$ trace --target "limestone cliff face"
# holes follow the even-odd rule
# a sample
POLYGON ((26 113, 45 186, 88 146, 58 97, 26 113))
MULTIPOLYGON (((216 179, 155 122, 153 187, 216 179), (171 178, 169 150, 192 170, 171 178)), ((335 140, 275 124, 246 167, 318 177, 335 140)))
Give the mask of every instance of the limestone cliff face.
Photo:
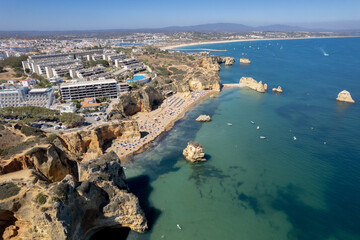
POLYGON ((107 227, 128 227, 135 231, 142 233, 147 229, 147 222, 136 196, 129 192, 124 172, 119 159, 115 153, 111 152, 89 162, 80 163, 79 170, 82 181, 76 182, 73 175, 67 175, 62 181, 52 182, 37 171, 29 169, 0 176, 0 228, 0 235, 4 239, 24 239, 45 240, 86 239, 98 230, 107 227))
POLYGON ((36 147, 30 150, 24 154, 19 154, 14 156, 8 160, 2 162, 0 169, 0 174, 4 174, 18 171, 24 169, 31 168, 35 169, 46 177, 50 181, 59 181, 63 179, 67 174, 71 174, 76 177, 77 174, 76 163, 75 161, 71 160, 59 149, 57 149, 54 145, 50 144, 45 147, 36 147))
POLYGON ((164 98, 160 91, 150 86, 146 86, 137 91, 132 91, 121 96, 119 102, 114 107, 117 112, 123 117, 129 116, 133 115, 138 112, 149 112, 153 110, 155 106, 161 104, 164 98))
POLYGON ((206 161, 204 150, 203 146, 199 143, 197 142, 189 141, 187 147, 183 150, 183 154, 186 159, 191 162, 197 162, 206 161))
POLYGON ((242 77, 239 83, 244 85, 249 88, 259 92, 261 93, 265 93, 267 90, 267 84, 262 84, 262 81, 258 82, 251 77, 242 77))
POLYGON ((355 103, 355 102, 352 98, 350 92, 349 92, 345 90, 344 90, 339 93, 337 98, 335 99, 338 101, 353 103, 355 103))
POLYGON ((234 58, 230 57, 209 56, 201 58, 198 63, 194 68, 192 72, 187 74, 183 81, 188 83, 188 89, 185 87, 181 88, 185 90, 211 90, 220 91, 221 87, 220 78, 218 73, 221 69, 220 64, 224 63, 226 65, 230 65, 234 63, 234 58))
POLYGON ((191 75, 186 76, 184 80, 188 82, 189 90, 211 90, 220 91, 221 87, 220 78, 217 71, 205 71, 201 69, 200 70, 200 71, 204 71, 202 75, 197 77, 196 73, 191 75))
POLYGON ((227 57, 213 56, 210 56, 200 59, 200 66, 204 68, 209 70, 220 71, 221 67, 220 68, 220 64, 231 65, 235 62, 235 59, 232 57, 227 57))
POLYGON ((106 141, 110 141, 114 139, 122 139, 127 138, 140 137, 140 133, 138 125, 136 121, 132 120, 124 120, 117 124, 113 124, 103 125, 98 127, 93 130, 81 131, 60 135, 59 137, 61 140, 63 147, 68 151, 74 154, 79 155, 90 152, 93 152, 99 154, 103 154, 103 146, 106 141))

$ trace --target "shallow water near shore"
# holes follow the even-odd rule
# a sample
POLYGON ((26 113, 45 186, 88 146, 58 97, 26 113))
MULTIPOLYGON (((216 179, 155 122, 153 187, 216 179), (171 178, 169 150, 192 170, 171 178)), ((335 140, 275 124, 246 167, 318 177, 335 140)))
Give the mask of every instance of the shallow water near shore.
POLYGON ((237 83, 242 76, 250 76, 267 83, 270 89, 266 95, 243 89, 227 89, 221 92, 217 98, 208 98, 189 111, 171 130, 160 137, 150 149, 136 156, 133 163, 127 165, 126 173, 131 191, 137 195, 149 221, 150 231, 144 234, 130 233, 127 239, 338 239, 360 239, 360 97, 360 38, 319 39, 247 42, 203 45, 200 48, 228 49, 220 55, 236 57, 236 63, 230 67, 223 66, 220 75, 222 83, 237 83), (181 155, 189 140, 199 141, 204 147, 209 161, 197 164, 189 164, 181 155), (356 103, 350 104, 336 102, 337 93, 345 89, 350 91, 356 103), (196 123, 195 118, 201 114, 209 114, 213 120, 208 123, 196 123), (272 94, 271 88, 282 85, 284 93, 280 95, 272 94), (239 65, 239 57, 246 57, 252 60, 251 65, 239 65), (183 230, 176 228, 178 223, 183 230))

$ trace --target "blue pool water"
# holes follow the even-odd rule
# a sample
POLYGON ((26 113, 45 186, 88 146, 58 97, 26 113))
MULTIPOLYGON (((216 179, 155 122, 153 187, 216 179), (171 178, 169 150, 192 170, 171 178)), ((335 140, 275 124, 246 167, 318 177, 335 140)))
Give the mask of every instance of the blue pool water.
POLYGON ((134 78, 127 80, 130 81, 137 81, 145 79, 147 77, 140 75, 136 75, 134 76, 132 77, 134 78))
POLYGON ((173 129, 164 135, 147 151, 135 157, 135 161, 127 166, 126 173, 131 191, 137 195, 149 221, 150 231, 144 234, 130 233, 129 239, 215 239, 270 239, 311 239, 321 240, 360 239, 360 47, 360 38, 339 38, 335 39, 318 39, 244 42, 208 45, 202 45, 201 48, 228 49, 220 55, 236 57, 234 66, 222 67, 220 74, 222 83, 237 83, 242 76, 250 76, 267 83, 270 90, 266 95, 244 89, 230 89, 222 91, 217 98, 209 98, 190 110, 182 120, 178 121, 173 129), (199 164, 192 164, 183 159, 182 152, 189 140, 199 141, 204 147, 209 161, 199 164), (350 91, 356 103, 351 104, 336 102, 337 93, 345 89, 350 91), (213 120, 208 123, 199 123, 194 120, 201 114, 209 114, 213 120), (280 95, 271 93, 271 88, 282 85, 284 93, 280 95), (253 62, 249 65, 239 65, 239 57, 247 57, 253 62), (176 224, 181 224, 182 230, 177 229, 176 224))

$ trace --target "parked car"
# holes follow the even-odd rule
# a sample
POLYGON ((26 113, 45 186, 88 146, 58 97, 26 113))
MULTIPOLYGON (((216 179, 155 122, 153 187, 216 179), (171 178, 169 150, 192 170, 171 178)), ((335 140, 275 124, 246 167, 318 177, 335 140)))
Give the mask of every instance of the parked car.
POLYGON ((101 119, 98 115, 95 119, 97 121, 99 121, 101 119))

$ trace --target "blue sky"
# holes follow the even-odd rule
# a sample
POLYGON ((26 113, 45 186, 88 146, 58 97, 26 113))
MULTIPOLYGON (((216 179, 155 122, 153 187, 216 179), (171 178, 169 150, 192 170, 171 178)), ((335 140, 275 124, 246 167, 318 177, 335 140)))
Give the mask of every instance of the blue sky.
POLYGON ((360 0, 228 0, 180 0, 176 1, 154 0, 69 0, 0 0, 0 30, 85 30, 108 29, 139 28, 164 27, 177 25, 182 26, 221 22, 238 23, 254 26, 273 24, 285 24, 312 27, 360 28, 360 0))

